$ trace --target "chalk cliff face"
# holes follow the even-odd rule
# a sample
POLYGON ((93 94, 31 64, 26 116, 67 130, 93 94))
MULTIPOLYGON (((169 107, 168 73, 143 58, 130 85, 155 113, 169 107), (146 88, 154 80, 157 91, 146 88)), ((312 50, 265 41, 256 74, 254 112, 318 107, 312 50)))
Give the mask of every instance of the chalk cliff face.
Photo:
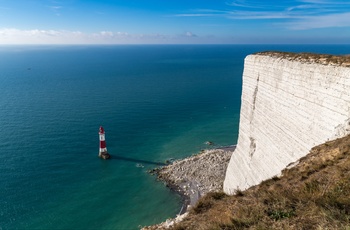
POLYGON ((242 102, 240 116, 239 135, 237 147, 232 156, 227 169, 224 185, 224 191, 229 194, 234 194, 236 189, 244 190, 278 174, 291 163, 306 155, 312 147, 326 141, 342 137, 350 133, 350 66, 349 58, 339 58, 302 54, 273 53, 261 53, 247 56, 244 63, 242 102))

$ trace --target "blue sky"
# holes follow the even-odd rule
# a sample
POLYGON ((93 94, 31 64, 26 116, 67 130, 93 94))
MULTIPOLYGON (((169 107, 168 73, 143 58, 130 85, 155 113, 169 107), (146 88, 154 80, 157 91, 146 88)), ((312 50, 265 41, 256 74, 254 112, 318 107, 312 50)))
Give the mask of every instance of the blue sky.
POLYGON ((205 44, 209 43, 222 44, 282 44, 323 44, 328 43, 335 44, 350 43, 350 0, 282 0, 276 1, 266 0, 127 0, 0 0, 0 44, 205 44))

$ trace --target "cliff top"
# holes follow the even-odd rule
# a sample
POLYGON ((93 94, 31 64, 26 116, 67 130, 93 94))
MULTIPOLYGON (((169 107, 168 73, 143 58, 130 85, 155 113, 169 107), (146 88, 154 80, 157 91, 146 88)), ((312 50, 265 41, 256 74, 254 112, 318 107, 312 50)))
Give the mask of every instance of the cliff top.
POLYGON ((324 65, 334 65, 346 67, 350 67, 350 55, 333 55, 327 54, 305 53, 296 53, 288 52, 270 51, 267 51, 263 52, 255 53, 255 55, 261 55, 280 58, 296 61, 308 63, 318 63, 324 65))
POLYGON ((350 200, 350 135, 349 136, 314 147, 306 157, 301 158, 295 167, 284 170, 282 177, 275 177, 245 191, 239 191, 233 196, 228 196, 223 193, 210 193, 201 199, 184 220, 170 229, 180 229, 345 229, 349 228, 350 200))

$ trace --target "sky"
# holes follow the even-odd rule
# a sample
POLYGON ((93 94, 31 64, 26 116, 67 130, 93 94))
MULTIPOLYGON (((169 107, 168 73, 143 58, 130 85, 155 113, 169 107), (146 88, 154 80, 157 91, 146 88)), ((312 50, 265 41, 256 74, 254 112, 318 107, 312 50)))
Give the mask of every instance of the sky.
POLYGON ((0 0, 0 44, 350 44, 350 0, 206 0, 0 0))

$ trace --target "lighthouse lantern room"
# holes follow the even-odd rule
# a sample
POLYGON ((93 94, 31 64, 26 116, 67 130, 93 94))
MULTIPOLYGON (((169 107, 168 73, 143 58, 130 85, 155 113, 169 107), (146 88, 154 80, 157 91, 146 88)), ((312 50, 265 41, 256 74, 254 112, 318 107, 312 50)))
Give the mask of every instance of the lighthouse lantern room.
POLYGON ((110 154, 107 151, 106 145, 105 136, 104 128, 101 126, 100 125, 99 132, 99 139, 100 143, 99 148, 99 157, 103 158, 104 159, 108 159, 110 158, 110 154))

